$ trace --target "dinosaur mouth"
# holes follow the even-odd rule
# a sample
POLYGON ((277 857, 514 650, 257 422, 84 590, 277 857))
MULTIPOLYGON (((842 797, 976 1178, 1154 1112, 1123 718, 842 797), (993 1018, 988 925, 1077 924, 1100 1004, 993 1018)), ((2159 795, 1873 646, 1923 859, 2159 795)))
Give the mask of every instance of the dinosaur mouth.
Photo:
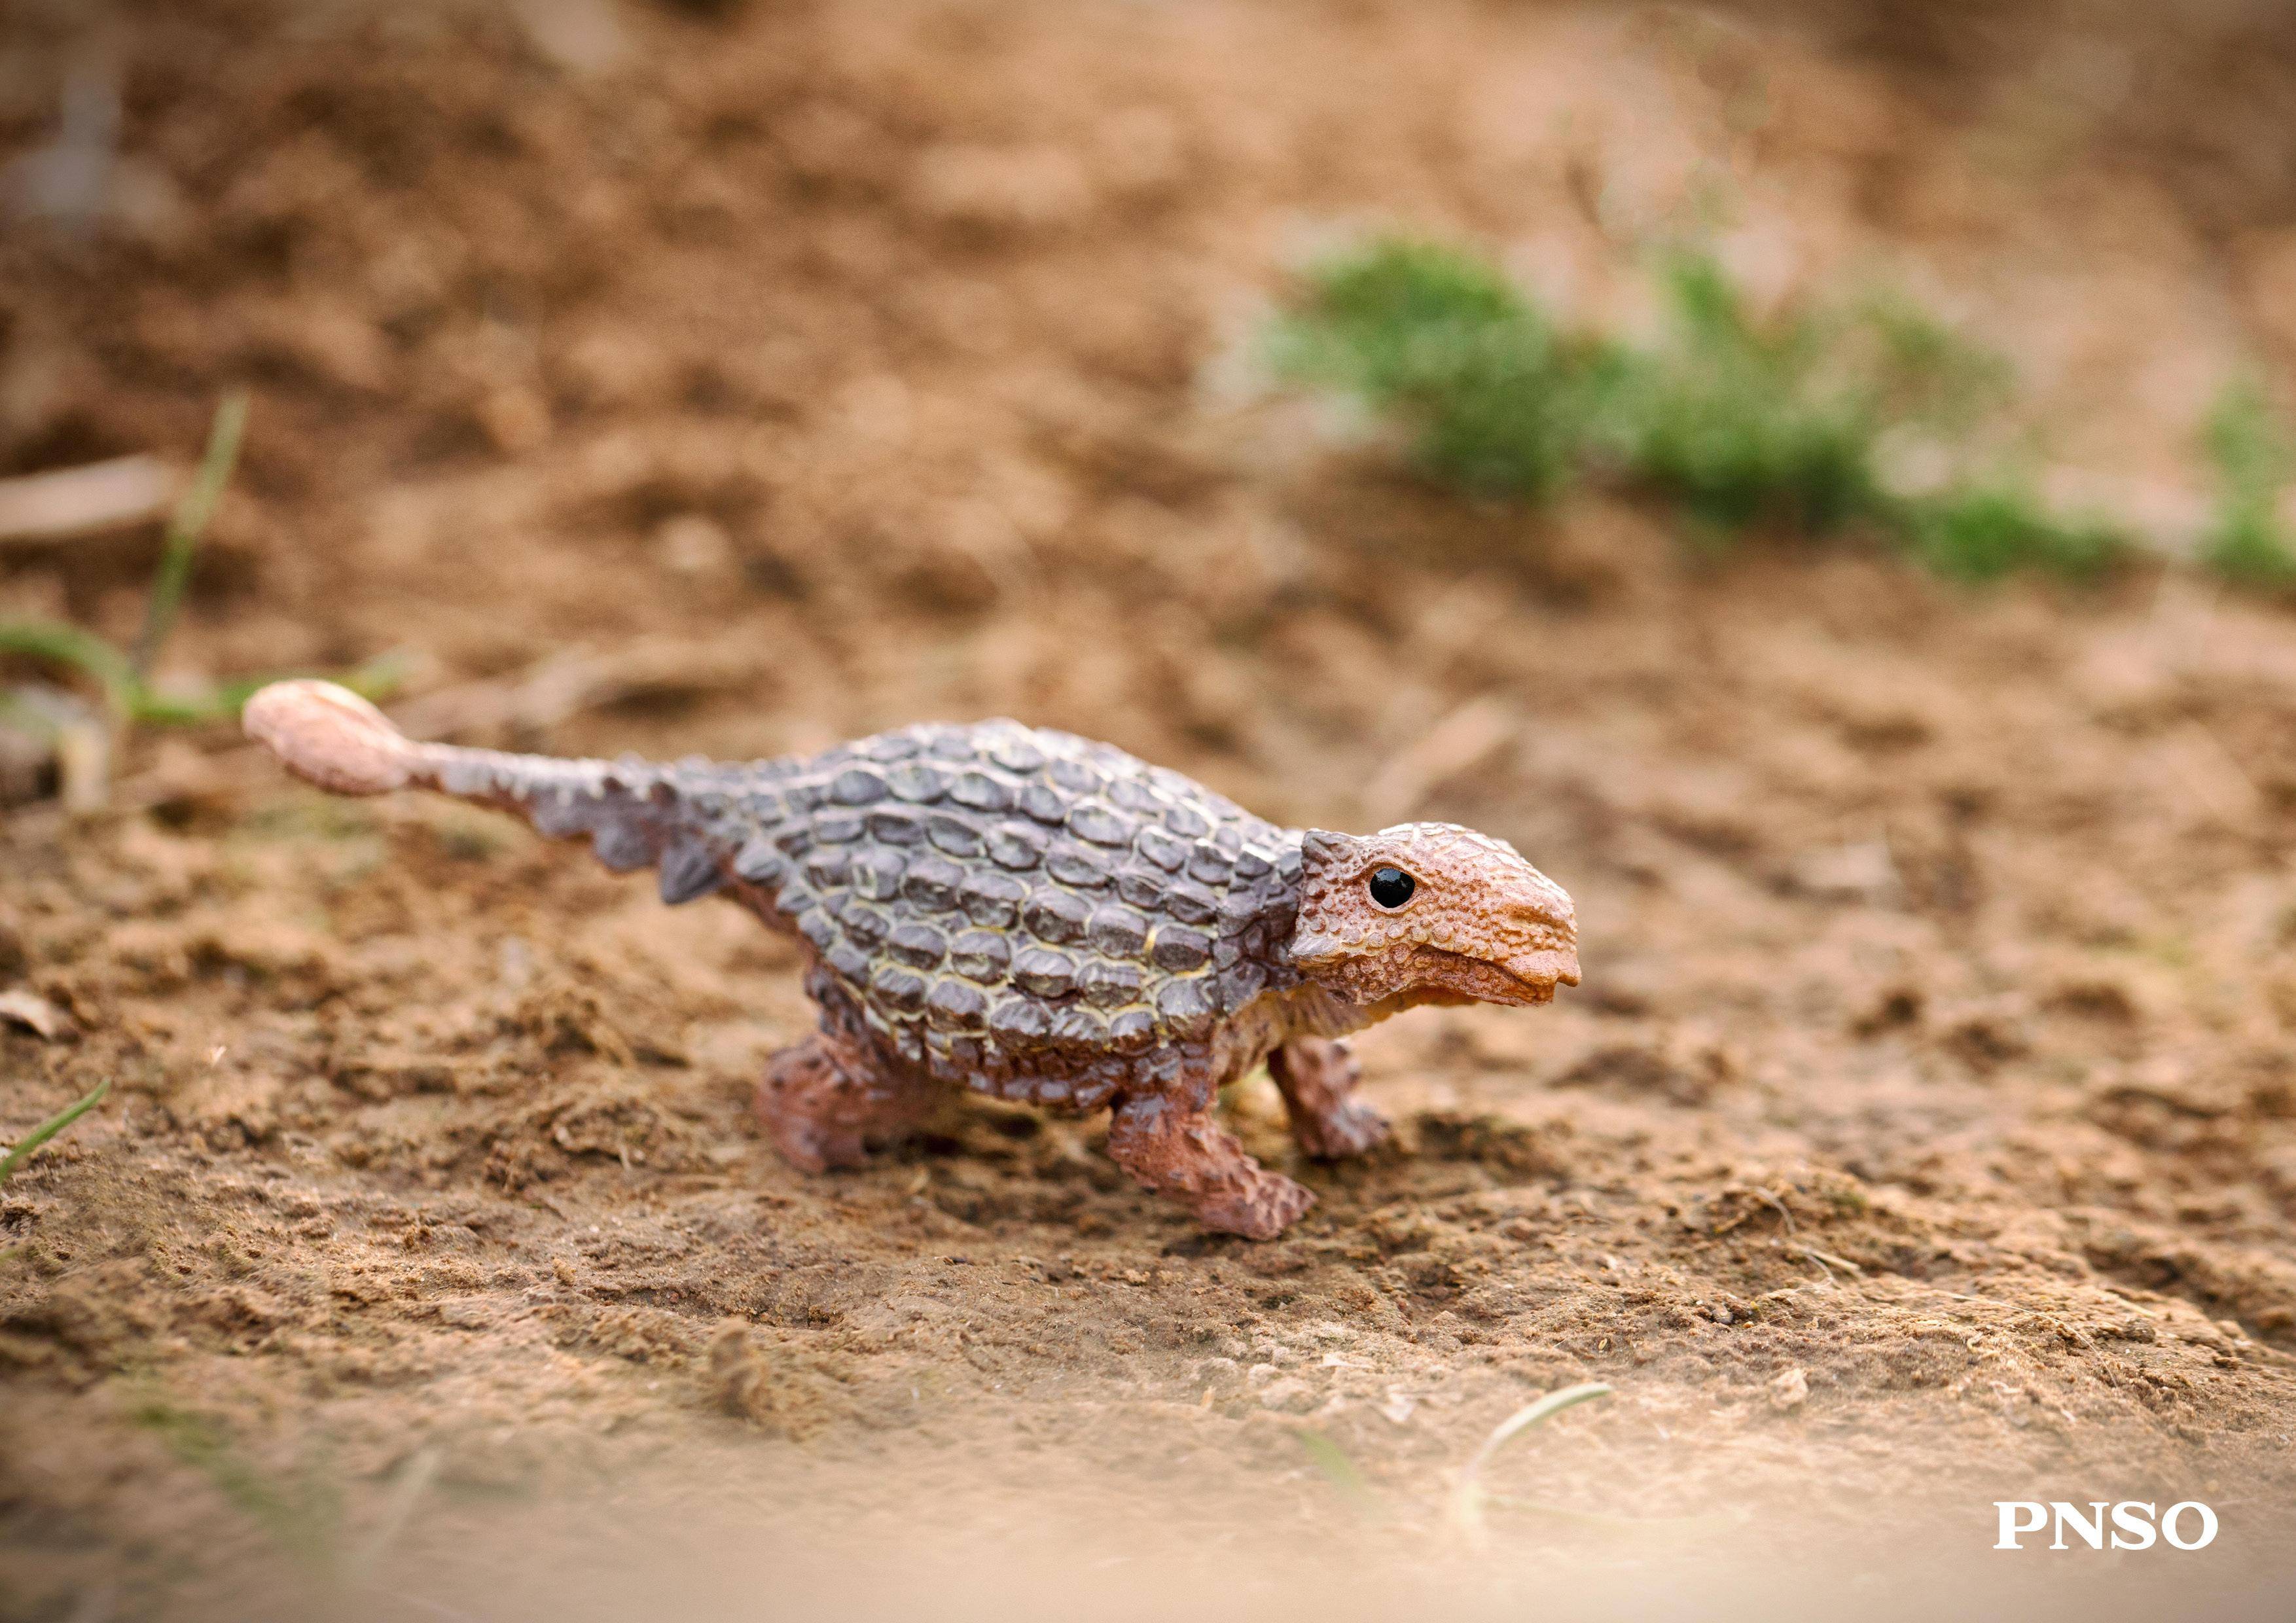
POLYGON ((1528 954, 1505 963, 1472 957, 1439 949, 1423 948, 1421 963, 1423 978, 1430 983, 1463 996, 1467 1000, 1520 1007, 1551 1003, 1557 985, 1577 986, 1580 978, 1576 952, 1569 948, 1528 954))
POLYGON ((1524 952, 1505 960, 1481 957, 1423 945, 1413 948, 1400 965, 1373 953, 1350 952, 1330 937, 1310 936, 1295 941, 1291 947, 1294 962, 1312 972, 1337 973, 1341 983, 1352 985, 1350 995, 1365 1000, 1391 994, 1398 974, 1406 984, 1417 986, 1416 1001, 1530 1005, 1552 1002, 1557 985, 1578 986, 1581 973, 1575 946, 1524 952))

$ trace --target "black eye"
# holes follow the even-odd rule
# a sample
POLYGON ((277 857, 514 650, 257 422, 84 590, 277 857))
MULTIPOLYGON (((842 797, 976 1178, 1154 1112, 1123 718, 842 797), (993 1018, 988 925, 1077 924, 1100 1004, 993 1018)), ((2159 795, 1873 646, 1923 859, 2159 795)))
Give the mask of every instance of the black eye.
POLYGON ((1392 910, 1400 908, 1409 901, 1415 889, 1415 880, 1407 873, 1391 866, 1382 866, 1373 873, 1367 884, 1371 898, 1381 907, 1392 910))

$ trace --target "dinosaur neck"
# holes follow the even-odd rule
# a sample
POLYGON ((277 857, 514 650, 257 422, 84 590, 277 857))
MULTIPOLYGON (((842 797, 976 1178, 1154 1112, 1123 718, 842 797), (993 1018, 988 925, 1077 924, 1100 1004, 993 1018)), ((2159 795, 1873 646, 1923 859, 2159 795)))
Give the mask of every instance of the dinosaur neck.
POLYGON ((1265 999, 1278 1031, 1277 1042, 1300 1037, 1338 1037, 1357 1032, 1426 1000, 1415 989, 1371 1002, 1359 1003, 1344 998, 1312 980, 1302 980, 1290 989, 1271 994, 1265 999))

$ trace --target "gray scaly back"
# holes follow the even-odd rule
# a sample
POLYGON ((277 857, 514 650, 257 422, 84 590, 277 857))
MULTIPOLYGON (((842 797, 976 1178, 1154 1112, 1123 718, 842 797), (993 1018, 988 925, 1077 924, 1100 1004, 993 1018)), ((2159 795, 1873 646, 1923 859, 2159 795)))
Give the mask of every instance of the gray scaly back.
POLYGON ((719 853, 741 899, 796 929, 880 1042, 937 1078, 1043 1103, 1096 1106, 1154 1049, 1202 1044, 1217 1023, 1298 981, 1283 949, 1296 914, 1301 840, 1177 775, 1101 742, 1002 720, 897 729, 804 759, 707 773, 675 790, 691 821, 658 837, 672 862, 691 848, 719 853))

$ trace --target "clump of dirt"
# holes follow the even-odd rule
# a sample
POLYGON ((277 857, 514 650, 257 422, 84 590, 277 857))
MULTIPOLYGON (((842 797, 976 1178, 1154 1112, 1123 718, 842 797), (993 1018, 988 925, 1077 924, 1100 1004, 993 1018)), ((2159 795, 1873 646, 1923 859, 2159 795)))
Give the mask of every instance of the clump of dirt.
MULTIPOLYGON (((1978 1549, 1996 1497, 2205 1499, 2250 1542, 2279 1526, 2296 1481, 2296 638, 2285 612, 2156 575, 2096 590, 1953 591, 1873 561, 1767 550, 1705 564, 1629 504, 1587 498, 1551 514, 1460 506, 1291 405, 1235 388, 1241 334, 1304 236, 1374 216, 1482 238, 1579 310, 1630 298, 1636 253, 1730 193, 1720 251, 1783 289, 1886 258, 2016 352, 2069 459, 2175 482, 2198 405, 2285 291, 2261 272, 2216 292, 2215 226, 2178 212, 2169 157, 2050 168, 2061 135, 1939 101, 1895 66, 1773 29, 1590 7, 818 4, 619 8, 603 58, 493 7, 130 7, 111 39, 136 171, 174 200, 84 238, 29 226, 0 236, 0 462, 13 470, 198 441, 220 384, 256 386, 245 462, 174 657, 217 674, 407 656, 414 731, 562 752, 765 755, 914 718, 1009 713, 1107 738, 1300 824, 1451 817, 1509 837, 1578 898, 1587 980, 1550 1010, 1421 1012, 1361 1045, 1400 1140, 1360 1165, 1298 1168, 1264 1081, 1229 1102, 1250 1147, 1317 1188, 1318 1209, 1271 1245, 1207 1237, 1113 1170, 1087 1124, 981 1106, 864 1172, 805 1177, 763 1147, 747 1110, 763 1055, 808 1028, 790 951, 730 907, 681 908, 464 807, 307 795, 219 732, 139 747, 108 816, 17 807, 0 833, 0 973, 66 1017, 55 1038, 0 1024, 0 1129, 12 1135, 107 1078, 115 1094, 0 1193, 0 1604, 22 1612, 298 1613, 304 1580, 484 1611, 497 1572, 642 1524, 910 1532, 1147 1502, 1199 1545, 1236 1516, 1315 1529, 1370 1496, 1365 1545, 1447 1550, 1455 1474, 1491 1427, 1538 1392, 1590 1379, 1613 1387, 1498 1467, 1512 1495, 1578 1512, 1697 1517, 1787 1502, 1808 1548, 1866 1496, 1939 1510, 1978 1549)), ((0 605, 131 632, 154 538, 138 532, 0 559, 0 605)), ((46 139, 78 22, 60 16, 0 82, 0 137, 17 152, 46 139)), ((1502 1551, 1554 1538, 1554 1521, 1493 1510, 1502 1551)))

